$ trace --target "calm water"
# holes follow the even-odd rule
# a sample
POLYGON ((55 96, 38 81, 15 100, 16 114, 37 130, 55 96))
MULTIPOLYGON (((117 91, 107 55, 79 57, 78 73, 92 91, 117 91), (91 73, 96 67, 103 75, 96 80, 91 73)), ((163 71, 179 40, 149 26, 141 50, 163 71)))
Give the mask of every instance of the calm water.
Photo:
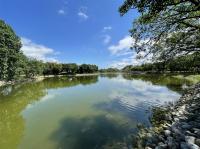
POLYGON ((151 114, 150 107, 163 105, 167 102, 173 102, 179 98, 183 86, 188 85, 188 81, 175 79, 165 76, 150 76, 146 75, 138 76, 122 75, 106 75, 94 76, 74 77, 50 78, 40 82, 34 82, 18 85, 0 88, 0 149, 13 149, 17 148, 24 149, 100 149, 122 141, 128 144, 132 134, 133 136, 137 131, 137 124, 142 123, 146 125, 150 125, 148 118, 151 114))

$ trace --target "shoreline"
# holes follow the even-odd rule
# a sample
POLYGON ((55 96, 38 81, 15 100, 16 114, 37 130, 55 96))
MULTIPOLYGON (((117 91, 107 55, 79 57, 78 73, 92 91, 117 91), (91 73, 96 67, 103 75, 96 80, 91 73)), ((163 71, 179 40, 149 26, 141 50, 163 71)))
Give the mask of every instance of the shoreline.
POLYGON ((65 77, 66 75, 66 77, 75 76, 77 77, 82 76, 91 76, 98 75, 101 73, 92 73, 88 74, 81 74, 65 75, 50 75, 42 76, 44 75, 38 76, 36 76, 32 78, 24 78, 20 80, 8 81, 9 82, 4 81, 0 81, 0 87, 2 87, 8 85, 13 85, 19 83, 27 82, 31 81, 35 81, 37 82, 42 81, 47 78, 61 77, 65 77))
MULTIPOLYGON (((44 75, 38 76, 36 76, 32 78, 24 78, 20 80, 8 81, 9 82, 4 81, 0 81, 0 87, 7 85, 12 85, 23 82, 36 81, 36 82, 44 80, 45 78, 62 77, 73 77, 90 76, 94 76, 104 74, 129 74, 131 73, 117 72, 108 72, 100 73, 102 72, 98 72, 96 73, 89 73, 79 74, 63 75, 50 75, 42 76, 44 75)), ((184 75, 184 74, 179 73, 181 74, 171 74, 174 78, 181 79, 185 78, 186 79, 193 82, 194 83, 198 83, 200 79, 200 74, 192 74, 185 76, 184 75)), ((137 75, 146 75, 144 74, 134 74, 137 75)), ((164 72, 162 75, 166 75, 164 72)), ((145 74, 148 75, 152 75, 150 74, 145 74)), ((158 74, 156 75, 160 75, 162 74, 158 74)))
POLYGON ((139 133, 135 138, 135 148, 139 148, 152 149, 154 148, 159 149, 165 149, 169 148, 176 149, 200 149, 200 83, 188 88, 176 103, 172 105, 169 104, 168 106, 159 108, 159 107, 155 108, 151 120, 153 126, 149 128, 144 128, 139 129, 139 133))

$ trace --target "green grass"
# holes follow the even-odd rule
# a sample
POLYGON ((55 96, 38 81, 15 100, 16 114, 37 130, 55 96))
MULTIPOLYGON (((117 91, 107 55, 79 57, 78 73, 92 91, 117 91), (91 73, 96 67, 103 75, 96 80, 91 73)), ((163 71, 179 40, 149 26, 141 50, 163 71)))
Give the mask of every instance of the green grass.
POLYGON ((190 75, 186 76, 182 75, 178 75, 173 77, 179 79, 184 79, 189 81, 194 84, 198 83, 199 81, 200 83, 200 75, 190 75))

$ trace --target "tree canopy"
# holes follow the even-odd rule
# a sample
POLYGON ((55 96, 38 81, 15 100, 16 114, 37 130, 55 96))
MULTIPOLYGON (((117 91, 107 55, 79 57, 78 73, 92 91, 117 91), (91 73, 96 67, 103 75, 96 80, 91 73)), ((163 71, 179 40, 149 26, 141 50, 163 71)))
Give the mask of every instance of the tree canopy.
POLYGON ((20 39, 15 33, 10 26, 5 23, 4 21, 0 20, 0 79, 4 79, 9 80, 13 79, 16 75, 16 74, 18 68, 18 64, 20 63, 17 63, 18 61, 21 57, 23 55, 20 50, 21 46, 21 42, 20 39))
POLYGON ((137 9, 141 16, 138 19, 134 20, 132 29, 130 31, 131 35, 134 39, 134 42, 132 48, 136 49, 136 53, 145 52, 147 57, 148 54, 153 54, 155 60, 164 60, 169 59, 178 55, 184 55, 199 51, 200 51, 200 0, 125 0, 123 5, 119 9, 121 15, 125 14, 131 9, 137 9))

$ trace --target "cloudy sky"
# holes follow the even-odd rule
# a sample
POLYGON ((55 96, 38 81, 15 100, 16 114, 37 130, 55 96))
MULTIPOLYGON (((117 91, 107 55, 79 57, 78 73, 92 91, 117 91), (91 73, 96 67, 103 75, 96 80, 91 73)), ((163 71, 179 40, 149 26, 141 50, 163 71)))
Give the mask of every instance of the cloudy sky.
POLYGON ((130 51, 129 47, 131 46, 132 40, 129 36, 129 32, 128 31, 131 27, 133 19, 138 16, 137 11, 133 10, 123 17, 119 17, 118 8, 123 2, 123 0, 0 0, 0 19, 4 20, 14 28, 18 36, 20 36, 23 44, 22 51, 28 56, 47 61, 64 62, 69 63, 74 62, 79 64, 84 63, 90 63, 99 65, 100 68, 111 67, 122 67, 128 64, 136 64, 140 63, 135 58, 135 53, 130 51))

